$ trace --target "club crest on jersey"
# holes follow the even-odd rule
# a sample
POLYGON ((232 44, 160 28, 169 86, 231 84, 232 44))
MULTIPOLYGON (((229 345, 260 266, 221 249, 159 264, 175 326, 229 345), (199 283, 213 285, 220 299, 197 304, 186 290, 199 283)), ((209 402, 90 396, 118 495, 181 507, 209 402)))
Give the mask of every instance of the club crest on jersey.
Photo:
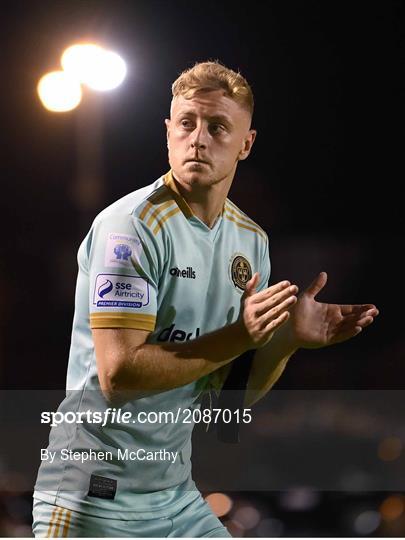
POLYGON ((230 271, 231 278, 235 286, 236 287, 243 291, 245 290, 247 282, 252 278, 252 270, 251 266, 249 262, 243 255, 239 254, 235 254, 231 260, 230 271))

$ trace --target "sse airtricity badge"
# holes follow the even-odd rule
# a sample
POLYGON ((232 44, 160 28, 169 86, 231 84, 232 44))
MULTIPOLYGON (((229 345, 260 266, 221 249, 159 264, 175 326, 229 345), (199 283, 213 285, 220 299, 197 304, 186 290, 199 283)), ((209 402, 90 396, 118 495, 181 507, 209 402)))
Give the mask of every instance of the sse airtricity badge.
POLYGON ((245 290, 247 282, 252 278, 252 271, 251 266, 248 260, 242 255, 236 254, 232 259, 230 270, 231 277, 233 282, 236 287, 243 291, 245 290))

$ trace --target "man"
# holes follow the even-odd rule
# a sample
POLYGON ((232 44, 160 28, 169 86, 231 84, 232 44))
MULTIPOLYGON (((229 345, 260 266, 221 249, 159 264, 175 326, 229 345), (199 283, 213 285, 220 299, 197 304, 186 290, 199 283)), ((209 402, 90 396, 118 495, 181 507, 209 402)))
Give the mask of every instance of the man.
POLYGON ((250 371, 248 404, 262 397, 280 376, 290 356, 300 347, 321 347, 353 337, 373 321, 378 312, 374 305, 342 306, 317 303, 314 297, 326 284, 326 274, 322 272, 297 300, 297 287, 286 280, 268 288, 270 269, 267 235, 227 198, 239 160, 247 159, 257 134, 251 127, 254 97, 244 77, 215 62, 204 62, 186 71, 174 82, 170 119, 166 120, 170 171, 151 185, 131 193, 99 214, 78 252, 79 269, 67 385, 68 393, 58 412, 105 412, 113 404, 120 404, 120 411, 130 415, 131 423, 114 421, 111 414, 103 426, 87 419, 52 428, 47 456, 41 464, 34 496, 34 532, 36 536, 140 536, 177 537, 230 536, 203 500, 192 480, 190 460, 193 423, 186 421, 187 414, 199 408, 203 391, 221 387, 233 360, 243 358, 247 351, 256 350, 250 371), (161 411, 174 414, 175 422, 141 422, 141 418, 155 419, 161 411), (81 460, 92 450, 101 452, 95 460, 81 460))

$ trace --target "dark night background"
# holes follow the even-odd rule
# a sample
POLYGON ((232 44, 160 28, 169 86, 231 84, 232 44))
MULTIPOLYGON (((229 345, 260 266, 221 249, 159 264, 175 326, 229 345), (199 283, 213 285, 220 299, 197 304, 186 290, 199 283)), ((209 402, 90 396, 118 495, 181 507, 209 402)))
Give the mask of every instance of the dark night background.
MULTIPOLYGON (((321 269, 327 271, 330 279, 318 299, 338 303, 375 303, 381 312, 374 324, 353 340, 325 350, 297 352, 275 388, 289 390, 351 389, 398 390, 405 388, 403 208, 404 82, 404 43, 405 5, 399 1, 307 1, 193 2, 178 0, 7 2, 1 16, 3 65, 2 80, 2 115, 3 147, 0 207, 2 254, 0 265, 0 353, 0 384, 2 389, 59 389, 64 388, 73 309, 77 249, 98 211, 124 194, 152 182, 168 169, 164 125, 171 101, 170 85, 182 70, 202 60, 217 59, 243 74, 252 85, 256 104, 253 125, 259 132, 251 157, 240 165, 229 197, 269 233, 273 283, 286 278, 305 288, 321 269), (99 42, 119 52, 128 63, 128 76, 121 87, 97 100, 101 153, 97 198, 84 200, 75 190, 80 163, 79 135, 94 97, 87 92, 78 110, 57 115, 44 110, 36 94, 37 81, 45 72, 59 69, 60 54, 67 45, 82 39, 99 42)), ((351 499, 349 495, 325 493, 317 514, 277 515, 283 526, 279 533, 289 536, 356 535, 356 531, 328 515, 351 499)), ((389 523, 372 534, 401 535, 405 529, 389 523)), ((0 517, 13 522, 5 495, 0 517)), ((375 507, 388 495, 382 493, 366 495, 375 507)), ((255 493, 245 494, 254 505, 255 493)), ((268 494, 269 505, 277 495, 268 494)), ((259 537, 257 530, 245 534, 259 537)))

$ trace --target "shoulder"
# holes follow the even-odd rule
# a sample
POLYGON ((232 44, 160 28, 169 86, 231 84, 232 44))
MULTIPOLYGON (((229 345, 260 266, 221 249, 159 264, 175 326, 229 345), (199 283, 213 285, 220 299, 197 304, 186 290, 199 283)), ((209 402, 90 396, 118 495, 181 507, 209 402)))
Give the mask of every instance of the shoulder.
POLYGON ((172 191, 168 189, 163 180, 160 186, 145 197, 141 204, 138 205, 133 214, 138 223, 151 234, 156 237, 163 226, 171 217, 181 212, 181 211, 175 199, 172 191))
POLYGON ((123 218, 123 216, 136 216, 145 204, 149 198, 161 191, 164 187, 162 178, 160 178, 151 184, 142 188, 136 190, 122 197, 101 211, 94 220, 94 226, 102 222, 123 218))
POLYGON ((93 226, 96 227, 101 224, 109 224, 129 222, 134 226, 143 230, 152 236, 156 236, 166 221, 171 217, 180 211, 172 192, 166 187, 163 175, 152 184, 132 192, 113 203, 98 214, 94 221, 93 226))
POLYGON ((260 242, 260 240, 266 244, 268 243, 268 237, 266 232, 253 220, 235 204, 234 204, 228 197, 225 202, 224 209, 224 213, 223 217, 228 221, 234 224, 234 226, 247 232, 255 235, 260 242))

